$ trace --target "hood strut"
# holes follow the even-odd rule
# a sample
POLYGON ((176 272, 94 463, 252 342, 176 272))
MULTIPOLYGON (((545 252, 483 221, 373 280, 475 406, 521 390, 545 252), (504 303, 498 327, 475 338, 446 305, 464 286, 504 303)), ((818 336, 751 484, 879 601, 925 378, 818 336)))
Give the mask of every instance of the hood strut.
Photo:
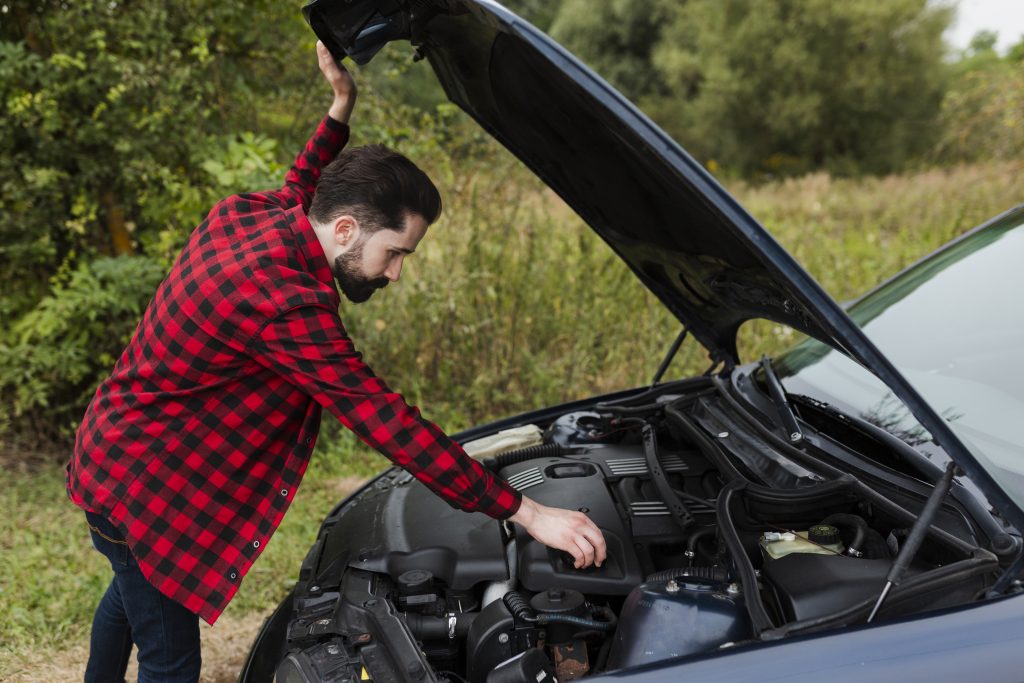
POLYGON ((956 464, 950 460, 944 473, 936 483, 920 514, 911 529, 906 541, 900 550, 887 576, 886 583, 876 603, 867 619, 868 624, 873 620, 892 587, 899 584, 905 571, 916 554, 944 498, 949 491, 957 470, 956 464))
POLYGON ((650 389, 656 387, 662 378, 680 348, 688 333, 688 328, 684 327, 679 334, 669 349, 669 350, 659 366, 654 377, 650 389))

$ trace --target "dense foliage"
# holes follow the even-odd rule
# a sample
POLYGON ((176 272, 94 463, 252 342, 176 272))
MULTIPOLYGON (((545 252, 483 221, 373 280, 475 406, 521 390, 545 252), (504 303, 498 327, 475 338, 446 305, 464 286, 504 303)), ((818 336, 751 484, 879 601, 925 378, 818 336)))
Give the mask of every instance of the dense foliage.
POLYGON ((747 174, 790 174, 816 169, 844 172, 889 172, 930 148, 945 81, 943 33, 952 18, 951 9, 921 0, 891 0, 884 2, 835 3, 828 0, 690 0, 684 3, 656 0, 602 3, 596 12, 590 0, 566 0, 551 28, 553 35, 593 62, 597 69, 634 97, 639 97, 656 119, 699 158, 747 174))

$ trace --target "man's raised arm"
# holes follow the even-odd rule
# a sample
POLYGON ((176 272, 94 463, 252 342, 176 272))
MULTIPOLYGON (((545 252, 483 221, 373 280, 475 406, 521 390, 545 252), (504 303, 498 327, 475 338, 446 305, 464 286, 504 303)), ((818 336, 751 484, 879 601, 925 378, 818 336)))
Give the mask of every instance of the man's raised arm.
POLYGON ((304 210, 308 210, 322 168, 332 160, 347 142, 349 135, 348 124, 357 94, 357 89, 351 74, 336 61, 321 41, 317 41, 316 48, 320 70, 333 89, 334 99, 326 117, 320 124, 317 130, 286 175, 285 185, 277 194, 289 207, 300 203, 304 210))

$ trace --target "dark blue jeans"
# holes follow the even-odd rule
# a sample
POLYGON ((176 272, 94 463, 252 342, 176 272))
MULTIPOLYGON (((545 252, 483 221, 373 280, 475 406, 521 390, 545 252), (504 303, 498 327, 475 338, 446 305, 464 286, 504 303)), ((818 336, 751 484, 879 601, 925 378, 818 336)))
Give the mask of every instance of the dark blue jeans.
POLYGON ((120 532, 104 517, 86 512, 94 547, 110 561, 114 576, 95 613, 91 634, 90 653, 85 675, 86 683, 123 683, 129 657, 133 644, 138 648, 139 683, 193 683, 199 680, 201 662, 198 617, 179 603, 163 595, 145 579, 120 532))

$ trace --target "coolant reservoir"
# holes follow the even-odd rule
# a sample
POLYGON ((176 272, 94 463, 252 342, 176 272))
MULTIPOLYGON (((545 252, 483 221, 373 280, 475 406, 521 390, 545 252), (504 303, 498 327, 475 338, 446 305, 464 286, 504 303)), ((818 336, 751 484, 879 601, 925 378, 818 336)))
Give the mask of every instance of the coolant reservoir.
POLYGON ((766 532, 761 535, 760 544, 767 555, 773 559, 777 559, 793 553, 840 555, 845 551, 838 529, 830 525, 818 524, 805 531, 788 532, 766 532))

